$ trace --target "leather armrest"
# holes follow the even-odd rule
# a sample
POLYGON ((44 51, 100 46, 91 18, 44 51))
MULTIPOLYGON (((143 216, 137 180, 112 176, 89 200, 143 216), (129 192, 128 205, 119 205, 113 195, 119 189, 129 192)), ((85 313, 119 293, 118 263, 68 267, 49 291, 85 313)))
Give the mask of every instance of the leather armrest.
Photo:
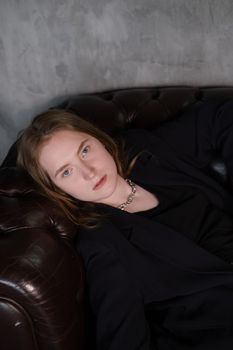
MULTIPOLYGON (((12 314, 16 313, 14 320, 18 320, 15 325, 15 331, 19 332, 20 326, 25 334, 25 326, 28 332, 33 333, 35 345, 38 344, 39 348, 45 350, 61 349, 68 350, 76 350, 83 349, 84 325, 83 317, 84 279, 82 262, 80 258, 69 243, 52 232, 36 228, 25 227, 25 228, 10 230, 0 234, 0 295, 1 305, 5 305, 5 310, 10 305, 17 305, 16 311, 8 309, 12 314), (16 314, 20 312, 28 320, 27 324, 21 320, 16 314)), ((4 336, 12 344, 10 348, 12 350, 21 349, 14 336, 14 327, 8 328, 8 334, 4 336)), ((4 320, 0 320, 0 324, 4 324, 4 320)))
POLYGON ((84 349, 84 270, 81 258, 74 249, 72 245, 72 240, 77 230, 74 224, 67 220, 55 204, 37 193, 31 182, 15 168, 1 168, 0 174, 0 311, 2 316, 0 320, 0 326, 4 333, 4 342, 10 350, 25 350, 25 348, 32 350, 80 350, 84 349))

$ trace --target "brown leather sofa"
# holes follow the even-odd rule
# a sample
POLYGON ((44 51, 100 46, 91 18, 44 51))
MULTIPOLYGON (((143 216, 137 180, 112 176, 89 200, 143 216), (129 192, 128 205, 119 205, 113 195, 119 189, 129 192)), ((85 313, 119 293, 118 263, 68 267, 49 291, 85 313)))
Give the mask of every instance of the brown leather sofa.
MULTIPOLYGON (((39 194, 31 179, 15 167, 16 151, 17 146, 13 145, 0 169, 0 342, 3 350, 71 350, 94 349, 94 335, 93 320, 89 309, 85 291, 85 275, 81 258, 75 251, 72 243, 77 231, 76 227, 66 219, 55 205, 39 194)), ((159 87, 124 89, 100 93, 74 96, 63 103, 58 107, 74 111, 81 116, 88 119, 114 136, 123 128, 136 128, 141 127, 149 129, 154 128, 160 123, 176 117, 183 109, 207 99, 226 98, 233 98, 233 87, 189 87, 176 86, 172 87, 159 87)), ((218 154, 213 154, 213 159, 207 170, 227 187, 228 178, 225 166, 218 154)))

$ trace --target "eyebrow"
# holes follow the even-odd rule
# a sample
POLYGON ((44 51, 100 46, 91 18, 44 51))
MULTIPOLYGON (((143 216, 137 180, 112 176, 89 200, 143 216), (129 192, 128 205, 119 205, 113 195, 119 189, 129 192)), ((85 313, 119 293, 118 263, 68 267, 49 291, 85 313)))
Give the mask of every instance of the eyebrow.
MULTIPOLYGON (((65 164, 57 169, 54 176, 55 177, 70 164, 68 163, 65 164)), ((82 141, 79 146, 78 151, 77 153, 79 154, 81 150, 84 145, 89 139, 86 139, 82 141)))

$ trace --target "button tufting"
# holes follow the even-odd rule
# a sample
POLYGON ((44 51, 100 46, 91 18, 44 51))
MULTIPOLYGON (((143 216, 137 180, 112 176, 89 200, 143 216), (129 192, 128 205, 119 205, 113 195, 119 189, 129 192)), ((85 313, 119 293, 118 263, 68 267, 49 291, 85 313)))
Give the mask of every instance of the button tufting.
POLYGON ((200 89, 196 91, 194 95, 194 98, 197 100, 202 100, 203 98, 203 94, 202 89, 201 91, 200 89))
POLYGON ((103 94, 102 99, 106 101, 110 101, 113 100, 113 96, 115 95, 112 94, 106 94, 108 95, 104 95, 103 94))
POLYGON ((151 100, 156 100, 160 97, 160 93, 158 90, 157 92, 153 92, 151 98, 151 100))

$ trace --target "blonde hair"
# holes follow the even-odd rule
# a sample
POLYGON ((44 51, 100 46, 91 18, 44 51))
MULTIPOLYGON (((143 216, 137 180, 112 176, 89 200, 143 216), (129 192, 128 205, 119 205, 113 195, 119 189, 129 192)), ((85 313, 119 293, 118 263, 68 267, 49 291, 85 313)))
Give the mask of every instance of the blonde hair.
POLYGON ((28 127, 24 130, 19 139, 18 144, 18 150, 17 165, 27 171, 29 174, 39 186, 42 193, 57 203, 61 208, 68 218, 78 225, 90 228, 98 226, 98 219, 104 215, 94 211, 94 203, 82 201, 75 199, 57 187, 51 180, 49 176, 39 163, 38 156, 40 147, 45 141, 49 139, 54 132, 63 129, 82 132, 86 133, 98 139, 104 145, 115 161, 118 173, 123 177, 127 176, 131 167, 129 166, 127 157, 123 152, 123 144, 118 143, 110 136, 89 122, 74 114, 61 109, 52 109, 36 116, 28 127))

